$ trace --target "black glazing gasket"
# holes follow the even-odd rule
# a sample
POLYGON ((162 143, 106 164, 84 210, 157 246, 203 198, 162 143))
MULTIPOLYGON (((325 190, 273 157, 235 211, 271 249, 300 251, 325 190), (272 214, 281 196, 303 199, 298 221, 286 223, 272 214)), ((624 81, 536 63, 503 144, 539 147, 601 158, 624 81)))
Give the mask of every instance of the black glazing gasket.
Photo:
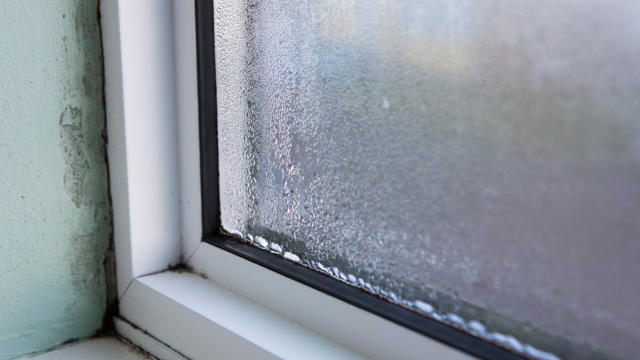
POLYGON ((488 359, 523 359, 525 357, 459 329, 389 302, 381 298, 298 264, 220 233, 219 175, 218 166, 216 82, 215 72, 213 0, 195 0, 196 18, 197 56, 199 105, 200 149, 203 239, 210 244, 334 297, 438 341, 477 357, 488 359))
POLYGON ((216 83, 214 48, 214 33, 213 0, 195 0, 196 22, 198 89, 198 99, 201 183, 203 239, 219 233, 220 225, 219 179, 218 154, 216 83))

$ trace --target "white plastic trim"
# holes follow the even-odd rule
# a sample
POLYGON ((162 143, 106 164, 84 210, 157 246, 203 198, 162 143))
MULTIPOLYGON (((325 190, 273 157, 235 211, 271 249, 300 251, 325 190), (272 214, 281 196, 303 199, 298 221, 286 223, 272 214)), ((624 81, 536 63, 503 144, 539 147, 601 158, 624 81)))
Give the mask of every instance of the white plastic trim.
POLYGON ((260 304, 266 308, 283 315, 323 336, 338 342, 372 359, 423 359, 427 356, 434 359, 472 359, 467 354, 373 314, 311 288, 207 243, 202 243, 188 263, 195 271, 203 274, 210 280, 260 304))
POLYGON ((117 333, 145 351, 162 360, 189 360, 166 345, 125 320, 116 316, 113 320, 115 329, 117 333))
POLYGON ((173 26, 172 13, 173 5, 171 0, 103 0, 101 6, 105 69, 105 90, 107 113, 108 151, 112 200, 114 215, 114 228, 118 289, 118 294, 121 298, 133 278, 166 269, 169 265, 178 263, 181 259, 179 190, 174 68, 173 26))
POLYGON ((301 326, 282 316, 197 275, 189 273, 164 272, 139 278, 134 281, 121 304, 122 316, 148 332, 188 358, 198 359, 362 359, 362 356, 301 326))
POLYGON ((173 5, 176 88, 178 141, 182 230, 182 252, 186 260, 195 250, 202 238, 200 164, 198 104, 197 71, 195 24, 195 9, 193 0, 174 0, 173 5))

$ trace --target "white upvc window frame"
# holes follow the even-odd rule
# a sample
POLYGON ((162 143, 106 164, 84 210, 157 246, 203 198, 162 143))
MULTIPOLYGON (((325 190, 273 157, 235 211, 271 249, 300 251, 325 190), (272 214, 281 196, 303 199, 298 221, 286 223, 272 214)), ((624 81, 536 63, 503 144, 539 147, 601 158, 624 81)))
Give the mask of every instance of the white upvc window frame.
POLYGON ((201 241, 202 237, 198 132, 198 106, 194 1, 190 0, 101 0, 101 14, 105 67, 105 91, 107 112, 108 150, 113 211, 119 306, 119 317, 115 324, 120 333, 160 358, 174 359, 273 358, 297 359, 306 358, 341 358, 466 359, 469 355, 201 241), (185 262, 192 271, 171 271, 172 266, 185 262))

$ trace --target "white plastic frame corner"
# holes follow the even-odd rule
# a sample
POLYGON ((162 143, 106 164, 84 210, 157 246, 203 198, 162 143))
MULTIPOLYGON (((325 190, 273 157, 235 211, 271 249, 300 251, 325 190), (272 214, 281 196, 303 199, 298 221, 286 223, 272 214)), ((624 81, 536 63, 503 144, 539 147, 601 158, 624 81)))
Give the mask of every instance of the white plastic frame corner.
POLYGON ((113 213, 120 320, 116 322, 120 333, 156 355, 169 354, 174 358, 208 359, 215 358, 355 359, 399 357, 409 359, 468 359, 468 355, 245 260, 201 241, 201 216, 195 23, 194 1, 190 0, 102 0, 100 5, 105 68, 105 90, 107 113, 108 150, 113 213), (188 260, 188 265, 203 275, 165 271, 174 265, 188 260))
POLYGON ((141 0, 132 1, 104 0, 101 4, 102 25, 105 69, 105 91, 107 110, 108 151, 114 222, 114 232, 117 269, 118 295, 121 299, 134 278, 164 270, 182 260, 182 254, 192 253, 200 240, 200 209, 199 152, 197 139, 198 133, 197 104, 197 84, 193 6, 193 1, 141 0))

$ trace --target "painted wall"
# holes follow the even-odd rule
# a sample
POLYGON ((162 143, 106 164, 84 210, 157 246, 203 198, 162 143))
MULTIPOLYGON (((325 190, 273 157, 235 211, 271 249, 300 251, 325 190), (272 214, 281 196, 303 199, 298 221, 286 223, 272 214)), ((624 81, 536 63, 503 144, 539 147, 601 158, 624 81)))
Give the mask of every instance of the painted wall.
POLYGON ((29 0, 0 1, 0 360, 28 353, 45 350, 69 339, 90 336, 100 328, 108 299, 105 266, 110 264, 111 219, 104 145, 104 122, 102 61, 97 0, 61 0, 51 1, 29 0))

